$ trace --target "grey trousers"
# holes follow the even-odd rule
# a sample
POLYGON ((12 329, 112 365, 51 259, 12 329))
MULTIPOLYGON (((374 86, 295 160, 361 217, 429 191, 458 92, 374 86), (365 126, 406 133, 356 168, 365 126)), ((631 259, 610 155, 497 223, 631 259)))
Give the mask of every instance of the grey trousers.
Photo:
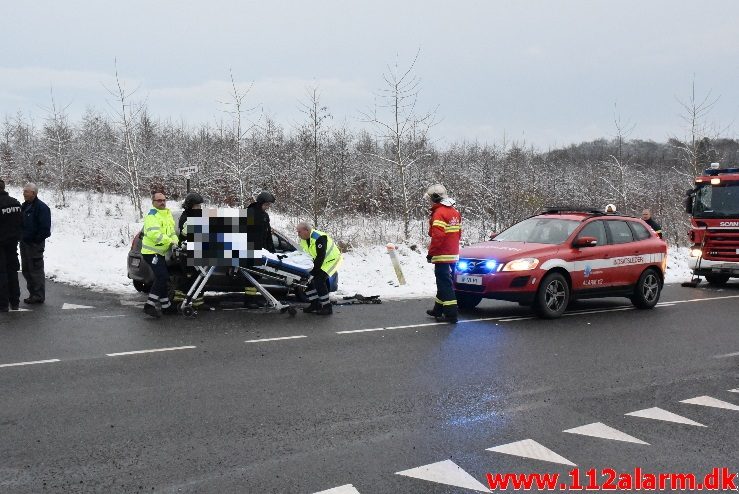
POLYGON ((26 281, 29 294, 30 297, 35 297, 45 300, 45 283, 44 262, 43 255, 45 247, 45 240, 39 243, 35 243, 20 241, 21 267, 22 273, 26 281))

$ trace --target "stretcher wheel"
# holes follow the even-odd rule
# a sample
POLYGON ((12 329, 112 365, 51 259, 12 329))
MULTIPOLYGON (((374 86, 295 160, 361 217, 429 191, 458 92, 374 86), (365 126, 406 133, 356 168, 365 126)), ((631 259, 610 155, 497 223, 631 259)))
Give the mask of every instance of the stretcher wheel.
POLYGON ((183 306, 181 310, 183 315, 186 317, 190 318, 194 317, 196 313, 193 307, 189 306, 183 306))

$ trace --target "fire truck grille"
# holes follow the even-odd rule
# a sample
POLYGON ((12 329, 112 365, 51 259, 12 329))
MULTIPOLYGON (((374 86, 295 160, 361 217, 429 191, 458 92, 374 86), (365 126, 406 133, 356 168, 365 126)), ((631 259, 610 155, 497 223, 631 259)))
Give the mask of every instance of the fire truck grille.
POLYGON ((739 229, 726 229, 722 230, 708 230, 704 250, 706 259, 720 261, 739 261, 739 229))

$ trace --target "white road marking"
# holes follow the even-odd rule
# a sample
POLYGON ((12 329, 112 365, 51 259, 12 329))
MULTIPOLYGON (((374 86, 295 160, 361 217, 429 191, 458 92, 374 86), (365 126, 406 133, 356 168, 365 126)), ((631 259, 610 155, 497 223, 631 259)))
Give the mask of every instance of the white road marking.
POLYGON ((680 401, 682 403, 697 405, 716 408, 739 411, 739 406, 734 404, 717 399, 712 397, 706 396, 701 396, 689 399, 680 401))
POLYGON ((110 357, 130 355, 151 353, 171 351, 181 350, 188 349, 195 349, 197 346, 183 346, 179 347, 174 347, 154 349, 140 350, 136 351, 122 352, 107 354, 105 355, 110 357))
POLYGON ((727 390, 730 392, 735 393, 739 393, 739 388, 735 388, 737 389, 727 390))
POLYGON ((600 422, 594 423, 562 431, 565 433, 569 433, 611 440, 633 443, 646 445, 650 444, 641 440, 615 429, 600 422))
POLYGON ((50 359, 48 360, 33 361, 14 363, 6 364, 2 364, 1 363, 0 368, 22 366, 39 364, 59 362, 61 360, 57 359, 50 359))
POLYGON ((537 442, 531 439, 522 440, 487 449, 489 451, 543 461, 572 466, 576 466, 576 464, 558 454, 537 442))
POLYGON ((424 327, 451 324, 447 322, 434 322, 432 323, 423 323, 407 325, 395 326, 388 327, 384 328, 387 330, 400 329, 414 328, 419 327, 424 327))
POLYGON ((9 313, 18 312, 32 312, 32 310, 30 309, 23 308, 19 308, 15 310, 10 310, 9 313))
POLYGON ((446 460, 395 473, 399 475, 462 488, 474 490, 481 492, 490 492, 490 490, 452 461, 450 460, 446 460))
POLYGON ((120 304, 124 306, 143 307, 145 303, 145 301, 135 301, 125 300, 121 299, 122 300, 119 300, 120 304))
POLYGON ((706 426, 697 422, 687 418, 657 407, 653 407, 624 414, 630 416, 650 419, 676 423, 704 427, 706 426))
POLYGON ((366 332, 383 331, 387 328, 372 328, 370 329, 363 329, 355 330, 339 331, 335 333, 337 334, 349 334, 366 332))
POLYGON ((735 352, 733 353, 718 355, 714 356, 714 358, 723 358, 739 356, 739 352, 735 352))
POLYGON ((93 316, 89 317, 92 319, 99 318, 109 318, 126 317, 126 315, 124 314, 119 314, 117 315, 107 315, 97 316, 93 316))
POLYGON ((276 341, 296 339, 303 338, 307 338, 307 336, 305 335, 299 335, 295 336, 281 337, 274 338, 270 338, 250 340, 246 340, 245 343, 256 343, 276 341))
POLYGON ((489 321, 495 321, 503 319, 506 316, 500 316, 498 317, 491 317, 472 319, 459 320, 458 323, 468 323, 472 322, 489 321))
POLYGON ((91 306, 81 305, 76 304, 64 303, 62 307, 60 308, 63 310, 67 310, 86 309, 91 309, 95 307, 91 306))
POLYGON ((342 486, 322 491, 315 493, 316 494, 360 494, 358 490, 351 484, 347 484, 342 486))

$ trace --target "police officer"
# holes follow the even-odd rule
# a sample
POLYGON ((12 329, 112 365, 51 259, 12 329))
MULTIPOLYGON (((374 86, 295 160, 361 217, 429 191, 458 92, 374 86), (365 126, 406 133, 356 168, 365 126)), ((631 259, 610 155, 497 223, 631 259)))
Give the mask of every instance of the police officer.
POLYGON ((313 229, 311 225, 305 222, 297 224, 296 230, 299 237, 302 250, 308 253, 314 259, 314 267, 310 272, 313 277, 312 286, 306 293, 310 302, 309 306, 303 309, 303 312, 324 315, 329 315, 333 313, 329 297, 329 278, 337 272, 342 260, 341 253, 331 237, 324 232, 313 229))
POLYGON ((645 208, 642 213, 642 220, 648 224, 657 234, 661 239, 663 235, 662 232, 662 228, 660 224, 656 222, 652 216, 651 209, 645 208))
POLYGON ((143 258, 152 269, 155 279, 152 285, 147 302, 144 307, 144 312, 153 317, 159 318, 163 312, 168 313, 176 313, 176 308, 168 298, 168 289, 169 273, 166 263, 166 256, 170 249, 178 243, 178 238, 175 232, 174 220, 170 210, 166 206, 166 195, 161 192, 157 192, 152 195, 152 207, 144 219, 141 254, 143 258))
POLYGON ((0 312, 6 312, 19 309, 20 293, 18 274, 20 267, 18 256, 17 247, 21 237, 23 218, 21 211, 21 205, 16 199, 9 196, 5 189, 5 182, 0 179, 0 312))
POLYGON ((38 187, 32 183, 27 183, 23 189, 24 203, 22 204, 23 228, 20 248, 22 272, 27 284, 29 297, 23 300, 27 304, 40 304, 45 302, 45 284, 44 261, 45 240, 51 235, 51 213, 49 207, 38 198, 38 187))
POLYGON ((458 319, 457 301, 453 288, 452 274, 456 263, 459 258, 459 248, 461 233, 461 215, 455 207, 455 201, 448 197, 447 191, 443 185, 437 184, 428 188, 425 196, 431 203, 431 211, 429 229, 430 242, 427 259, 428 263, 434 263, 437 292, 433 309, 427 310, 427 314, 438 319, 443 318, 452 323, 456 323, 458 319))

